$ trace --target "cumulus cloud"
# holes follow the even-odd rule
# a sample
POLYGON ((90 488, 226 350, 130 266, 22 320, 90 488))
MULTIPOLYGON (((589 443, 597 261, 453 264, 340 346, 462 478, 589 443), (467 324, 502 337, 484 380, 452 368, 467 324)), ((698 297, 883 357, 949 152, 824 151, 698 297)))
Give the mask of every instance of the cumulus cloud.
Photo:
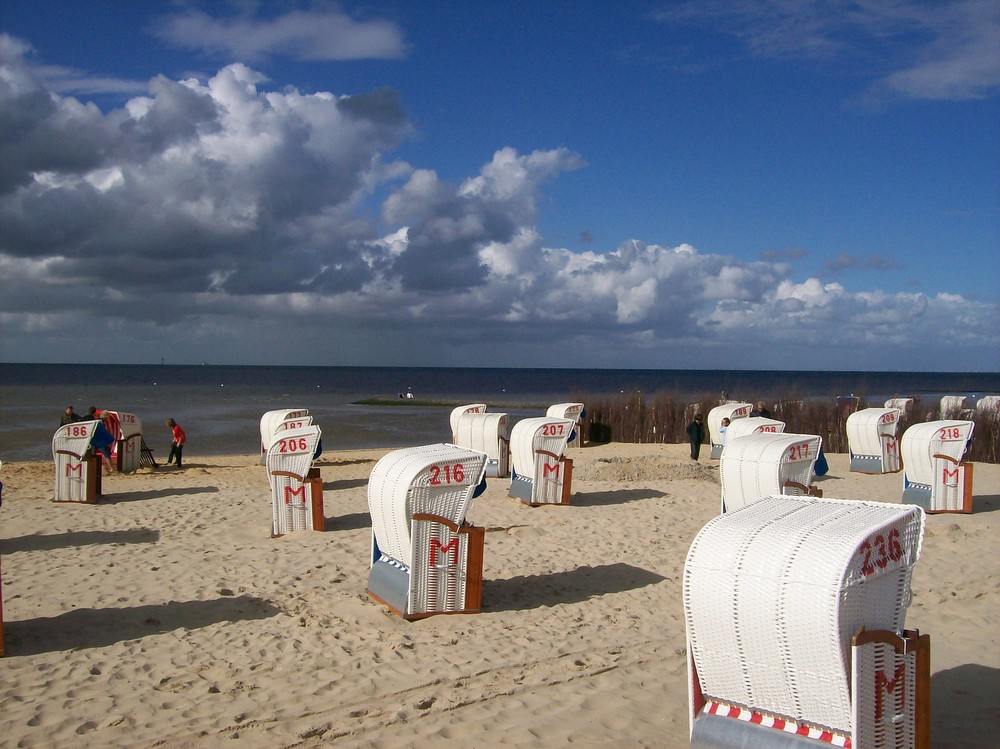
POLYGON ((752 56, 776 59, 806 59, 868 71, 873 82, 866 96, 875 101, 891 97, 915 99, 961 100, 981 98, 1000 88, 1000 5, 993 0, 960 0, 942 3, 899 2, 895 0, 870 0, 860 3, 843 0, 748 0, 736 4, 722 0, 701 0, 668 6, 653 16, 664 23, 704 25, 739 37, 752 56))
POLYGON ((248 13, 226 18, 211 16, 195 8, 189 8, 180 13, 163 17, 151 31, 162 40, 179 47, 204 51, 245 60, 257 60, 273 54, 280 54, 301 60, 328 61, 371 59, 398 59, 405 55, 405 46, 401 29, 394 23, 384 19, 357 20, 334 6, 292 11, 269 19, 248 13))
POLYGON ((540 198, 546 184, 585 165, 582 156, 562 147, 525 153, 503 146, 476 173, 453 185, 425 165, 416 169, 391 157, 412 128, 395 92, 384 88, 351 96, 273 88, 262 74, 243 64, 226 65, 206 80, 154 77, 144 91, 110 112, 53 91, 30 63, 28 46, 8 37, 0 40, 0 318, 7 360, 109 358, 158 360, 165 350, 178 359, 246 362, 551 366, 827 366, 816 353, 816 340, 832 353, 867 346, 875 366, 887 343, 918 349, 927 331, 954 330, 957 336, 934 345, 981 352, 1000 343, 996 307, 957 297, 859 291, 794 275, 798 249, 748 262, 683 244, 670 247, 637 239, 583 253, 548 245, 538 228, 540 198))

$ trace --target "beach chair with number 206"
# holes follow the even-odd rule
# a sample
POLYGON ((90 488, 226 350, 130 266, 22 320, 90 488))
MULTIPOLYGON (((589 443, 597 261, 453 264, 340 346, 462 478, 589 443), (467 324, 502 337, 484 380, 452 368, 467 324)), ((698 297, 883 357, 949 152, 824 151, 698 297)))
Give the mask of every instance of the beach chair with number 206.
POLYGON ((266 465, 272 496, 272 535, 276 537, 302 530, 325 531, 325 519, 323 505, 323 484, 319 469, 312 466, 321 439, 321 430, 317 424, 279 432, 268 448, 266 455, 266 465))
POLYGON ((405 619, 413 619, 444 613, 475 613, 481 609, 484 529, 472 526, 464 520, 474 498, 485 489, 486 454, 449 444, 434 444, 393 451, 381 458, 372 470, 368 487, 368 501, 372 524, 371 563, 366 594, 405 619))
POLYGON ((922 542, 924 513, 916 506, 844 500, 773 496, 712 519, 695 537, 686 559, 682 588, 688 648, 690 741, 692 749, 818 749, 835 746, 857 749, 925 749, 929 748, 930 636, 904 629, 905 614, 911 598, 911 576, 922 542))

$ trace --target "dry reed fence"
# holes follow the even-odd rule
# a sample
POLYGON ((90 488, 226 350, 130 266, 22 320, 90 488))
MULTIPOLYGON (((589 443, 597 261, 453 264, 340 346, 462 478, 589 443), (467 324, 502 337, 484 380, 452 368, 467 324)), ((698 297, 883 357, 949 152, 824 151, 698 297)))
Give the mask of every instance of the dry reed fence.
MULTIPOLYGON (((662 443, 687 443, 686 427, 696 412, 706 414, 720 401, 715 397, 705 396, 696 400, 667 392, 658 392, 650 395, 637 392, 614 395, 574 394, 573 400, 584 403, 586 408, 586 433, 589 442, 662 443)), ((882 404, 868 404, 863 398, 849 403, 835 400, 805 400, 776 398, 768 400, 773 418, 785 422, 785 432, 821 435, 825 452, 847 453, 846 419, 854 410, 882 404)), ((965 459, 972 461, 994 463, 1000 462, 1000 409, 989 412, 975 411, 944 415, 944 417, 970 419, 975 421, 974 438, 965 459)), ((943 418, 936 404, 916 402, 910 410, 903 414, 898 432, 900 436, 912 424, 943 418)))

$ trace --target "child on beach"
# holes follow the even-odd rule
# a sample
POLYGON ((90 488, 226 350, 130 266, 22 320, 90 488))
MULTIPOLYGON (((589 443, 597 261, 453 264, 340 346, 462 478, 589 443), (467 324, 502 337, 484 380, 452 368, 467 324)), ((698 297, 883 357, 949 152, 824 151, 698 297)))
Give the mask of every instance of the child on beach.
POLYGON ((168 465, 172 463, 176 456, 176 464, 178 468, 182 467, 182 457, 183 447, 186 442, 186 435, 182 428, 170 417, 166 422, 166 426, 172 429, 172 441, 170 450, 167 461, 168 465))

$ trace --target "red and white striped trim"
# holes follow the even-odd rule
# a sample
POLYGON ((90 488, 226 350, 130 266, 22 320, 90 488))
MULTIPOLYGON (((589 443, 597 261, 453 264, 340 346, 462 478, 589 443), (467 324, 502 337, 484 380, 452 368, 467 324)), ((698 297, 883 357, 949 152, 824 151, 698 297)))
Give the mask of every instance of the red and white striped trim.
POLYGON ((705 713, 724 717, 733 718, 747 722, 823 741, 835 746, 851 749, 852 745, 850 737, 842 734, 805 725, 789 719, 785 719, 708 699, 704 709, 705 713))

